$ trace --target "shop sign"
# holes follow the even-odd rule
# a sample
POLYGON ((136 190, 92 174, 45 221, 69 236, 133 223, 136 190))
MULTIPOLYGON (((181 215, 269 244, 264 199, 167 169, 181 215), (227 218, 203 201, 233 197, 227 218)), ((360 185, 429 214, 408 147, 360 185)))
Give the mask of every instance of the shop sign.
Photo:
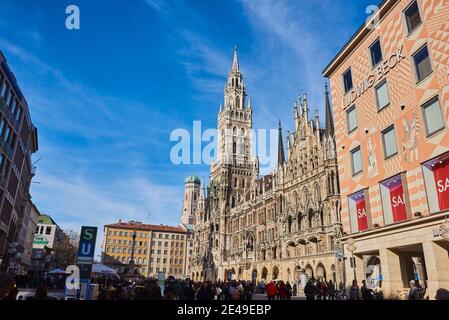
POLYGON ((400 49, 392 54, 381 63, 370 73, 366 79, 357 86, 356 86, 346 95, 344 99, 344 103, 345 107, 352 106, 356 100, 375 84, 381 81, 385 77, 388 72, 396 67, 405 57, 402 52, 403 46, 400 49))
POLYGON ((41 235, 36 235, 34 239, 33 244, 40 245, 47 245, 49 242, 47 238, 45 236, 41 235))
POLYGON ((358 230, 360 231, 364 231, 368 229, 368 219, 366 211, 365 200, 365 198, 358 200, 356 202, 357 217, 358 225, 358 230))
POLYGON ((390 197, 393 216, 393 220, 394 222, 398 222, 403 221, 407 219, 406 207, 405 202, 403 188, 402 183, 400 183, 390 189, 390 197))
POLYGON ((449 209, 449 160, 444 160, 446 161, 441 161, 437 164, 435 166, 433 170, 434 176, 437 192, 437 196, 440 210, 444 210, 449 209))

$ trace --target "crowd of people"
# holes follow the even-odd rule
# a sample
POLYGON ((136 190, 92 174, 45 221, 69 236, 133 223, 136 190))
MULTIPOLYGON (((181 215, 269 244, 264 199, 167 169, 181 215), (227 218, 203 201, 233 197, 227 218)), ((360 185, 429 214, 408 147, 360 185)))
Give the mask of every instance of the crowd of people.
MULTIPOLYGON (((216 300, 252 300, 254 293, 265 294, 268 300, 289 300, 298 293, 297 285, 282 281, 261 282, 257 284, 250 281, 224 281, 213 282, 207 281, 199 282, 177 279, 170 277, 162 282, 155 278, 132 277, 120 277, 110 279, 106 278, 94 283, 99 287, 95 299, 100 300, 118 301, 123 300, 191 300, 207 301, 216 300)), ((348 289, 341 281, 337 286, 331 280, 317 279, 308 280, 303 290, 307 300, 383 300, 382 291, 377 288, 370 288, 364 279, 360 288, 356 279, 348 289)), ((7 273, 0 272, 0 300, 18 300, 18 281, 7 273)), ((35 293, 27 298, 33 300, 51 300, 55 298, 48 294, 48 289, 55 289, 46 281, 41 281, 37 286, 35 293)), ((406 299, 411 300, 420 300, 425 299, 426 288, 420 285, 419 281, 412 280, 406 299)), ((449 300, 449 291, 444 289, 438 289, 435 299, 440 300, 449 300)))
POLYGON ((221 282, 221 281, 215 283, 207 281, 201 282, 194 282, 190 280, 181 280, 170 277, 166 280, 161 288, 158 280, 153 278, 136 280, 131 282, 120 280, 111 281, 108 286, 100 285, 98 300, 159 300, 163 299, 168 300, 200 300, 204 301, 213 300, 251 300, 255 290, 255 286, 252 282, 240 281, 221 282))

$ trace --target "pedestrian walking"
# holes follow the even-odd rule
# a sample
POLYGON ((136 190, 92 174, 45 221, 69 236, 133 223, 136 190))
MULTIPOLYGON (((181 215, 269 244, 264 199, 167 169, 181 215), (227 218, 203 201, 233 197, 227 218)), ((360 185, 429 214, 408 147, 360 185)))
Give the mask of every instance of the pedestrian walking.
POLYGON ((306 295, 306 299, 309 300, 315 300, 316 288, 315 283, 314 285, 313 279, 309 279, 309 280, 304 288, 304 294, 306 295))
POLYGON ((213 299, 213 297, 211 289, 208 283, 209 282, 204 281, 201 288, 200 289, 197 294, 197 300, 208 301, 214 300, 213 299))
POLYGON ((411 280, 410 283, 410 288, 407 299, 410 300, 420 300, 420 293, 419 282, 418 284, 415 280, 411 280))
POLYGON ((285 286, 287 291, 287 300, 291 300, 292 292, 292 288, 288 280, 285 286))
POLYGON ((362 300, 373 300, 373 290, 367 287, 366 282, 364 279, 362 282, 361 292, 362 300))
POLYGON ((274 300, 277 292, 276 286, 272 280, 266 287, 268 300, 274 300))
POLYGON ((348 299, 351 300, 359 300, 360 298, 360 290, 357 283, 357 280, 353 280, 352 285, 349 290, 349 295, 348 299))

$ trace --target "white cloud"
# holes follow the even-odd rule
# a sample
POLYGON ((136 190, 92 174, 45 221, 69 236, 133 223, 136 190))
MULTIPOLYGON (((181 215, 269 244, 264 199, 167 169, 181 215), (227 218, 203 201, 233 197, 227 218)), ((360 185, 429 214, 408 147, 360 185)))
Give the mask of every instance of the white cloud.
POLYGON ((36 157, 42 157, 34 181, 41 183, 32 185, 31 194, 35 203, 42 212, 50 214, 62 228, 79 232, 81 225, 99 226, 99 238, 97 248, 101 245, 102 225, 115 222, 119 219, 148 221, 148 214, 151 213, 152 223, 176 225, 179 221, 182 197, 182 184, 171 186, 159 181, 155 183, 147 178, 151 173, 147 157, 168 145, 169 139, 166 129, 179 123, 175 115, 171 115, 169 110, 160 111, 139 102, 125 101, 115 97, 101 95, 73 80, 69 80, 59 71, 25 49, 0 38, 0 44, 9 57, 13 57, 21 62, 14 68, 16 74, 20 75, 19 82, 29 104, 33 121, 38 126, 40 149, 36 157), (73 137, 83 142, 71 144, 73 137), (146 120, 151 117, 153 125, 146 120))
POLYGON ((100 229, 97 245, 97 253, 99 253, 104 225, 116 222, 120 219, 125 221, 134 220, 146 223, 177 225, 179 221, 182 195, 179 190, 170 186, 158 184, 140 177, 132 177, 109 181, 105 184, 84 176, 60 177, 44 172, 39 172, 38 179, 42 184, 33 184, 31 193, 34 201, 42 213, 50 214, 63 230, 72 230, 79 232, 82 225, 96 226, 100 229), (151 221, 148 221, 149 214, 151 214, 151 221))
POLYGON ((159 12, 168 12, 169 8, 169 7, 164 0, 145 0, 146 3, 153 9, 159 12))

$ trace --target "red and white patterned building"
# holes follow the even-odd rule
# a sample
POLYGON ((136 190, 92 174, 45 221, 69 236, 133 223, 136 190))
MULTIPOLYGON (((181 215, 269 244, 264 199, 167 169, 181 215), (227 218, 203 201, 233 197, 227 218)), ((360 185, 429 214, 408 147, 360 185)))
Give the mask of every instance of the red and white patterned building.
POLYGON ((417 280, 428 289, 426 293, 432 300, 438 288, 449 289, 449 269, 448 242, 444 240, 444 220, 449 214, 449 0, 385 0, 379 6, 379 17, 361 27, 325 69, 323 73, 330 81, 332 100, 334 108, 335 128, 341 191, 342 219, 345 237, 341 238, 347 258, 353 256, 348 249, 348 239, 352 245, 354 260, 346 259, 346 278, 348 285, 355 277, 360 281, 365 278, 371 286, 380 286, 387 297, 396 297, 407 288, 411 280, 417 280))

